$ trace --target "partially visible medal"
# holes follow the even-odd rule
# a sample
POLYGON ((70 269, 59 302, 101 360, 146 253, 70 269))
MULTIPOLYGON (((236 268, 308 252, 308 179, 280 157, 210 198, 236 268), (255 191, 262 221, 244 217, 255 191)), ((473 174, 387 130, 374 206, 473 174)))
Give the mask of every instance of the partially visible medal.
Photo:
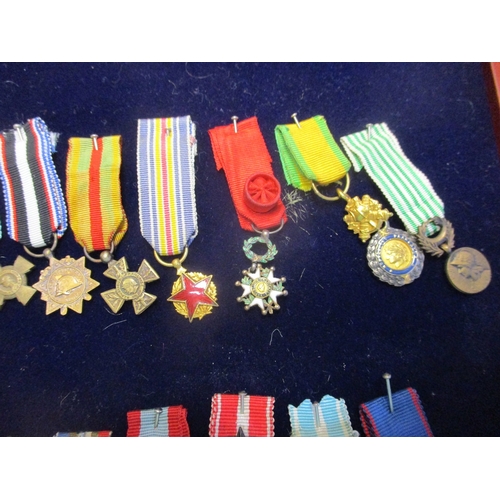
POLYGON ((453 250, 454 246, 454 231, 450 222, 443 218, 439 217, 433 217, 420 226, 418 233, 418 240, 423 249, 435 256, 439 257, 446 253, 449 255, 445 268, 447 276, 452 286, 463 293, 472 294, 478 293, 484 290, 489 284, 491 280, 491 269, 488 261, 484 255, 476 249, 468 247, 464 247, 453 250), (439 228, 438 234, 434 236, 427 236, 427 229, 431 224, 439 228))
MULTIPOLYGON (((387 198, 403 222, 405 227, 422 249, 435 256, 440 256, 446 253, 450 254, 446 264, 446 273, 451 284, 458 290, 464 293, 472 294, 480 292, 487 287, 491 279, 491 269, 487 260, 479 251, 467 247, 452 251, 454 246, 454 232, 451 223, 444 218, 444 204, 433 188, 429 180, 405 155, 397 139, 385 123, 368 125, 368 129, 340 138, 357 172, 364 167, 368 173, 387 198)), ((405 249, 400 245, 401 252, 405 249)), ((409 254, 408 247, 405 255, 409 254)))
POLYGON ((172 302, 176 311, 191 322, 195 319, 201 319, 212 311, 213 307, 218 307, 216 286, 212 281, 212 276, 196 272, 188 272, 182 265, 188 254, 188 248, 198 234, 195 192, 195 181, 194 162, 196 154, 196 127, 189 116, 138 120, 137 170, 138 178, 140 223, 142 234, 152 247, 157 261, 163 266, 176 268, 178 278, 172 286, 172 292, 167 301, 172 302), (161 258, 167 256, 178 256, 171 262, 166 262, 161 258))
POLYGON ((253 231, 260 235, 244 241, 243 250, 246 256, 251 262, 250 268, 243 271, 243 278, 235 284, 243 288, 242 295, 236 299, 245 305, 245 311, 256 305, 263 315, 270 314, 279 309, 278 297, 287 295, 288 291, 284 288, 285 278, 274 276, 274 267, 269 268, 261 266, 274 259, 277 253, 276 247, 270 240, 270 234, 280 231, 287 219, 285 208, 281 198, 281 188, 271 169, 271 158, 265 143, 256 116, 237 123, 237 117, 233 117, 233 125, 219 126, 209 130, 211 142, 217 169, 223 169, 225 174, 241 228, 248 231, 253 231), (255 243, 265 244, 267 251, 264 255, 258 255, 251 249, 255 243))
MULTIPOLYGON (((42 119, 35 118, 22 125, 16 124, 13 130, 4 133, 0 142, 2 150, 2 177, 6 199, 8 227, 10 237, 23 245, 27 253, 34 257, 47 257, 51 264, 40 273, 40 280, 32 287, 41 292, 41 299, 47 302, 46 313, 49 314, 57 310, 64 314, 70 309, 80 313, 82 309, 82 300, 90 300, 89 291, 98 285, 90 277, 90 271, 85 269, 83 259, 76 260, 68 257, 58 261, 53 254, 58 240, 64 233, 67 227, 66 207, 60 182, 51 156, 54 151, 58 135, 50 132, 42 119), (44 248, 43 253, 34 253, 31 249, 44 248)), ((8 273, 6 279, 14 278, 14 274, 8 273)), ((26 293, 26 288, 19 288, 17 293, 22 290, 26 293)), ((21 267, 28 269, 25 263, 21 267)), ((19 278, 16 281, 19 286, 19 278)))
POLYGON ((344 219, 349 229, 359 236, 363 244, 372 238, 368 246, 367 255, 368 265, 379 279, 394 286, 400 286, 410 283, 421 274, 423 263, 423 255, 412 236, 404 232, 390 227, 388 220, 392 214, 377 201, 367 195, 351 197, 347 195, 350 183, 348 172, 352 166, 335 141, 323 116, 316 116, 299 122, 294 113, 295 124, 279 125, 274 129, 286 180, 294 187, 303 191, 313 190, 315 194, 327 201, 336 201, 341 198, 345 201, 347 214, 344 219), (319 186, 327 186, 334 183, 338 184, 343 178, 345 182, 344 190, 337 188, 337 196, 330 197, 320 193, 319 186))
POLYGON ((116 281, 116 287, 100 294, 114 313, 118 312, 126 301, 132 301, 135 313, 140 314, 156 300, 155 296, 144 291, 146 283, 158 279, 158 275, 147 262, 143 261, 138 272, 130 272, 124 256, 116 262, 113 257, 114 251, 123 238, 128 228, 128 222, 122 205, 120 183, 121 151, 121 136, 98 137, 94 134, 89 138, 69 138, 69 144, 66 173, 67 183, 66 187, 70 224, 77 242, 82 246, 85 256, 92 261, 109 265, 104 275, 116 281), (100 252, 98 259, 91 256, 91 252, 100 252))
POLYGON ((10 300, 15 298, 25 306, 31 298, 36 293, 35 289, 27 285, 27 279, 26 275, 34 266, 33 264, 25 259, 21 256, 18 256, 13 265, 4 266, 0 266, 0 310, 2 307, 5 300, 10 300))

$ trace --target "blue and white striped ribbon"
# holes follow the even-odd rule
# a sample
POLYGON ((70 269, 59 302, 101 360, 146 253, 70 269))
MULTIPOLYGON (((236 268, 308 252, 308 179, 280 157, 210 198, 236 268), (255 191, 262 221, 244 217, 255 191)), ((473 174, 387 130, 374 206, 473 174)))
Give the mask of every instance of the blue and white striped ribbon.
POLYGON ((195 125, 189 116, 170 118, 138 119, 137 171, 138 175, 139 207, 141 233, 159 255, 168 256, 180 254, 194 239, 198 233, 195 194, 195 182, 194 161, 196 153, 195 125))
POLYGON ((288 406, 289 415, 292 429, 291 437, 355 437, 360 436, 358 432, 353 430, 347 408, 343 399, 337 399, 329 395, 325 395, 319 403, 314 404, 308 399, 304 400, 297 408, 292 405, 288 406))

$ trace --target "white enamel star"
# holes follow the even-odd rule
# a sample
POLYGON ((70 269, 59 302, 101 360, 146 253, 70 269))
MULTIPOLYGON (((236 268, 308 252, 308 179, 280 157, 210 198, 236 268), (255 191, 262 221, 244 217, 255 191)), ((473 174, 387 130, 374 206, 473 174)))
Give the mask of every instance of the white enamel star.
POLYGON ((237 300, 245 302, 245 309, 247 310, 256 305, 260 308, 263 314, 271 313, 280 308, 276 298, 282 295, 286 296, 288 293, 281 285, 285 282, 285 278, 278 278, 274 277, 274 268, 265 269, 259 264, 254 271, 249 270, 242 273, 245 275, 244 282, 238 282, 235 284, 243 288, 243 294, 237 300))

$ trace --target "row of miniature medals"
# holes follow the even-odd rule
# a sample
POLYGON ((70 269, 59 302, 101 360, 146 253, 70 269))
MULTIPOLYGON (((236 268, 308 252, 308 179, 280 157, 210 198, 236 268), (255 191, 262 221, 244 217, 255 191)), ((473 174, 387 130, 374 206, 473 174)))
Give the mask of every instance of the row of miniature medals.
MULTIPOLYGON (((320 197, 328 201, 345 200, 347 214, 344 219, 348 226, 364 243, 371 238, 367 251, 368 264, 375 276, 388 284, 399 287, 410 283, 420 276, 424 262, 424 255, 421 249, 438 257, 447 254, 446 273, 451 284, 462 293, 473 294, 483 291, 490 282, 491 272, 487 259, 478 251, 467 246, 454 251, 454 231, 450 222, 440 217, 431 218, 421 226, 416 237, 402 230, 392 228, 387 221, 393 215, 378 202, 367 195, 351 198, 347 193, 349 186, 349 177, 346 173, 344 190, 337 188, 337 197, 328 197, 320 192, 313 182, 313 191, 320 197), (429 225, 439 228, 436 235, 427 237, 429 225)), ((0 267, 0 309, 6 300, 15 298, 25 306, 37 289, 41 292, 43 300, 47 301, 47 315, 59 309, 62 315, 67 313, 68 307, 81 314, 83 300, 91 300, 89 292, 99 285, 84 266, 84 257, 77 260, 67 257, 59 261, 54 258, 53 251, 58 241, 55 237, 53 248, 44 250, 43 256, 49 259, 51 265, 41 272, 40 281, 31 287, 27 285, 26 273, 35 266, 20 255, 13 265, 0 267), (68 298, 78 288, 79 300, 68 298)), ((245 310, 257 305, 263 315, 270 314, 279 309, 278 297, 287 295, 284 284, 287 279, 274 277, 274 267, 262 267, 276 256, 277 249, 270 239, 271 234, 280 230, 283 224, 277 230, 257 230, 259 235, 244 241, 243 249, 252 266, 243 271, 243 279, 235 283, 244 290, 237 302, 243 302, 245 310), (263 256, 251 251, 255 243, 263 243, 268 250, 263 256)), ((117 281, 116 288, 101 294, 106 302, 116 314, 125 301, 132 301, 136 315, 142 312, 157 298, 145 291, 145 284, 160 278, 145 259, 137 272, 129 272, 125 258, 116 261, 112 259, 112 250, 102 252, 100 259, 92 261, 108 263, 108 270, 103 274, 117 281)), ((167 300, 173 302, 177 312, 189 319, 201 318, 217 306, 215 285, 209 277, 196 273, 188 273, 181 265, 186 256, 186 251, 181 259, 175 259, 171 267, 176 267, 179 278, 173 285, 172 294, 167 300)), ((25 247, 26 251, 33 256, 40 256, 32 253, 25 247)))

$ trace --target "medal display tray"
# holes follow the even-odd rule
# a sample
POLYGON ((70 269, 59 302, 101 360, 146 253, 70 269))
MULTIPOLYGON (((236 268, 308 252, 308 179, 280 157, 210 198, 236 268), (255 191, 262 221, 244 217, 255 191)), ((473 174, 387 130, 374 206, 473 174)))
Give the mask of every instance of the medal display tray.
MULTIPOLYGON (((0 65, 0 129, 39 115, 51 130, 61 134, 53 159, 63 186, 69 137, 122 135, 122 197, 130 228, 113 254, 116 261, 124 257, 134 271, 146 258, 161 278, 147 284, 156 301, 138 316, 129 300, 115 314, 99 294, 116 286, 116 281, 104 275, 107 265, 85 261, 98 285, 80 313, 47 314, 38 290, 25 307, 15 299, 5 300, 0 311, 0 436, 52 436, 58 432, 110 429, 115 437, 126 436, 128 411, 179 405, 186 408, 191 437, 208 436, 212 395, 245 393, 274 397, 275 436, 291 436, 288 405, 298 406, 303 400, 319 401, 325 394, 344 399, 354 428, 362 432, 358 406, 386 394, 382 374, 390 371, 393 392, 412 386, 418 393, 434 436, 500 436, 500 310, 498 306, 500 295, 500 208, 494 197, 500 186, 500 163, 483 65, 476 63, 350 63, 310 63, 32 64, 8 63, 0 65), (425 173, 444 203, 446 218, 453 224, 456 248, 476 248, 491 264, 491 284, 478 294, 463 294, 446 279, 446 258, 426 254, 421 276, 403 287, 392 286, 375 277, 366 260, 367 245, 346 228, 344 201, 330 203, 310 193, 296 193, 285 181, 273 131, 277 124, 292 123, 295 111, 300 120, 323 114, 335 139, 365 129, 368 123, 387 123, 414 164, 425 173), (138 118, 190 115, 196 126, 196 199, 199 233, 189 248, 188 268, 212 277, 217 286, 217 305, 202 319, 185 320, 166 299, 172 294, 172 270, 158 265, 139 228, 136 157, 138 118), (242 120, 256 115, 287 207, 288 222, 271 239, 279 251, 274 262, 279 276, 286 276, 287 295, 279 298, 279 310, 264 316, 257 306, 245 311, 237 300, 242 290, 234 284, 249 265, 242 249, 243 241, 257 234, 240 229, 223 172, 217 170, 207 130, 230 123, 235 114, 242 120)), ((48 261, 29 257, 8 235, 3 197, 0 210, 3 237, 0 241, 0 267, 12 266, 19 254, 35 265, 26 276, 29 287, 38 281, 48 261)), ((370 196, 392 211, 385 198, 365 172, 351 172, 351 194, 370 196)), ((55 258, 82 258, 82 251, 69 228, 54 251, 55 258)), ((405 229, 396 215, 390 221, 392 229, 405 229)))

